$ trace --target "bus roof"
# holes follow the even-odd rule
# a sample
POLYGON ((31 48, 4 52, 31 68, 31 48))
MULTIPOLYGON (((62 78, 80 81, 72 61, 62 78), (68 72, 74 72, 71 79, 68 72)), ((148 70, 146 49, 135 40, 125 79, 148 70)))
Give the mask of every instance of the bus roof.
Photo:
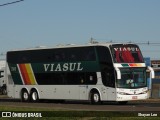
POLYGON ((108 43, 95 43, 93 44, 91 43, 83 45, 77 45, 73 44, 61 45, 61 44, 54 47, 40 46, 38 46, 34 48, 19 49, 18 49, 7 51, 10 52, 22 51, 35 50, 52 49, 64 48, 68 48, 81 47, 97 46, 105 46, 109 47, 111 45, 125 44, 125 45, 129 44, 132 45, 136 45, 133 43, 114 43, 110 42, 108 43))

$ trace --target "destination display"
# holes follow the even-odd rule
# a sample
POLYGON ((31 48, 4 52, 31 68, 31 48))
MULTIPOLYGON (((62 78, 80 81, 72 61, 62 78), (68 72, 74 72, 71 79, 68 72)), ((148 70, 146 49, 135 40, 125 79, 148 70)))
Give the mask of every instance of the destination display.
POLYGON ((135 45, 125 45, 122 44, 118 45, 113 45, 112 48, 112 53, 114 57, 113 57, 115 62, 118 63, 135 63, 133 62, 137 63, 141 63, 143 62, 143 58, 141 53, 139 47, 135 45))

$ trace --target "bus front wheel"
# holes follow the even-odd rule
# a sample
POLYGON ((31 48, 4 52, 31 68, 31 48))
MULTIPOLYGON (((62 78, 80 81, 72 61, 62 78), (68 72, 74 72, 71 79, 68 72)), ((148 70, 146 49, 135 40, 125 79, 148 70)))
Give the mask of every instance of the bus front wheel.
POLYGON ((39 98, 37 90, 32 90, 31 93, 31 101, 34 102, 38 102, 39 100, 39 98))
POLYGON ((91 104, 100 104, 101 100, 100 101, 100 96, 98 92, 92 92, 91 95, 91 104))

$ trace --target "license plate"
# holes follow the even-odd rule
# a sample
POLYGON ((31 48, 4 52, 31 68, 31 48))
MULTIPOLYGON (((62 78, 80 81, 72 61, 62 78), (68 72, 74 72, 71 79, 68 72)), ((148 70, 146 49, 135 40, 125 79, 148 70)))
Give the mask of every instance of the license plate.
POLYGON ((132 96, 132 99, 135 99, 133 100, 137 99, 137 96, 132 96))

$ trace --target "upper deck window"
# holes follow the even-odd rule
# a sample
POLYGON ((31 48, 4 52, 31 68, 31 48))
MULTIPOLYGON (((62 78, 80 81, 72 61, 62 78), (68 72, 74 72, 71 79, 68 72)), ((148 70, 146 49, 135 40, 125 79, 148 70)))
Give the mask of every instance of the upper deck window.
POLYGON ((17 51, 12 51, 7 53, 7 62, 12 63, 32 63, 49 62, 62 62, 71 61, 69 62, 78 61, 94 61, 96 60, 96 56, 94 47, 90 46, 88 47, 80 47, 64 48, 46 49, 29 50, 17 51))
POLYGON ((144 62, 143 59, 143 57, 139 48, 137 45, 130 45, 132 44, 127 45, 121 44, 117 44, 119 45, 112 45, 111 48, 112 53, 114 62, 119 63, 140 63, 144 62))

